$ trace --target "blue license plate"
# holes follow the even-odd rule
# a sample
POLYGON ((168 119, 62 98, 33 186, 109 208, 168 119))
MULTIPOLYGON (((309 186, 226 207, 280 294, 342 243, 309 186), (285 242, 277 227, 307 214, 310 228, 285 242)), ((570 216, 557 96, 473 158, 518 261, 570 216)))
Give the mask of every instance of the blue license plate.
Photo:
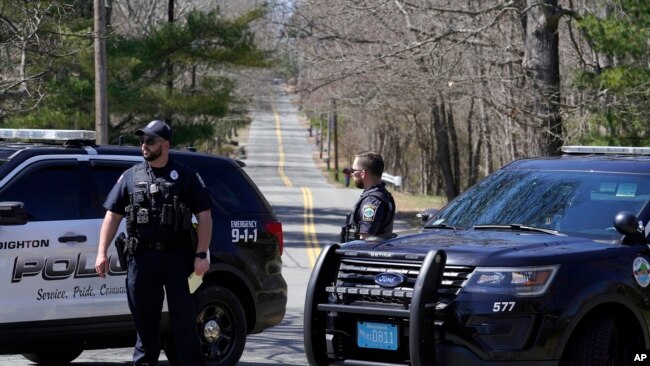
POLYGON ((368 348, 390 350, 395 351, 398 347, 398 329, 397 325, 384 323, 364 322, 357 322, 357 345, 361 348, 368 348))

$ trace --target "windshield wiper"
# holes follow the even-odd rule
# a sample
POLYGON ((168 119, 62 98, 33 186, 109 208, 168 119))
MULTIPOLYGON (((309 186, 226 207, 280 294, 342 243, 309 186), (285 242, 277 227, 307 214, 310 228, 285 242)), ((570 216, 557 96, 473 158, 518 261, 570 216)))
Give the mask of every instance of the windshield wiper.
POLYGON ((562 235, 559 231, 550 229, 539 228, 537 227, 527 226, 519 224, 485 224, 483 225, 476 225, 472 227, 475 229, 506 229, 524 231, 539 232, 554 235, 562 235))
POLYGON ((437 224, 429 225, 428 225, 423 228, 428 229, 439 228, 444 229, 459 230, 462 228, 459 228, 442 223, 437 224))

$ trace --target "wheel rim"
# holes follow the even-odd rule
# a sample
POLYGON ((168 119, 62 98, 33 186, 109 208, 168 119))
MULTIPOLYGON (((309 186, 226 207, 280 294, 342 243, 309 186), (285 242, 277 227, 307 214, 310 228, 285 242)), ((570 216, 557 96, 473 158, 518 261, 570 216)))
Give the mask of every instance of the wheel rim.
POLYGON ((197 323, 202 345, 202 350, 207 360, 213 361, 223 359, 231 350, 235 338, 232 312, 221 303, 211 302, 202 308, 199 314, 197 323))

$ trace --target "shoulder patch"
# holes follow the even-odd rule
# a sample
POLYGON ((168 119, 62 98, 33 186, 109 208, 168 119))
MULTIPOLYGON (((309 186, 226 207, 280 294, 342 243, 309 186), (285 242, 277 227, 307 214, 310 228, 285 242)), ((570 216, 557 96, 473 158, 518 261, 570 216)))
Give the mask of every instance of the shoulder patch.
POLYGON ((362 217, 363 221, 370 222, 374 221, 375 216, 377 208, 377 206, 372 204, 366 204, 362 206, 362 217))

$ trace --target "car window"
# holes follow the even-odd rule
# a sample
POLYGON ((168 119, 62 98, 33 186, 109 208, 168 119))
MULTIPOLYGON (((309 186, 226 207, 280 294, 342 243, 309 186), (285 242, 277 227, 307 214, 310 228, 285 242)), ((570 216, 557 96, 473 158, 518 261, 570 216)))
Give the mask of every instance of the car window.
POLYGON ((76 161, 67 161, 55 162, 49 161, 36 163, 21 172, 4 186, 0 191, 0 201, 16 201, 23 202, 28 213, 30 221, 41 221, 72 220, 81 218, 81 184, 80 173, 76 161))
POLYGON ((619 211, 630 211, 637 215, 650 198, 650 175, 641 174, 609 173, 570 171, 548 171, 510 170, 506 169, 498 172, 481 182, 451 203, 437 214, 428 224, 433 226, 443 224, 450 226, 469 228, 478 225, 509 225, 516 224, 554 230, 564 234, 587 237, 596 240, 617 241, 621 236, 613 226, 613 219, 619 211))
POLYGON ((94 183, 94 190, 91 194, 91 203, 88 209, 84 216, 92 218, 103 218, 106 211, 103 206, 103 204, 111 190, 117 181, 121 174, 137 162, 123 161, 93 161, 91 166, 92 180, 94 183))
POLYGON ((253 212, 265 212, 266 208, 258 196, 256 191, 237 168, 230 168, 199 167, 197 170, 206 185, 208 191, 214 202, 223 209, 227 211, 236 213, 253 212))

